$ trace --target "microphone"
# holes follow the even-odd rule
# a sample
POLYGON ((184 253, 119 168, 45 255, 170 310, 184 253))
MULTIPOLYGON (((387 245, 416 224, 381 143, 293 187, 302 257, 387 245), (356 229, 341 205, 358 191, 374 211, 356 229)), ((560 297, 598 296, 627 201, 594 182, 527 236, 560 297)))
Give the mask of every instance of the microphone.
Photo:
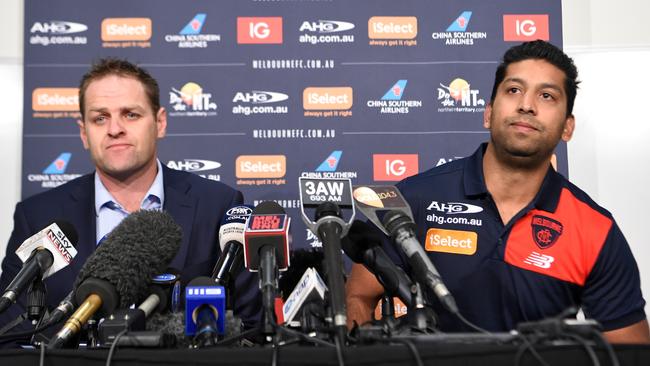
POLYGON ((415 224, 410 217, 401 211, 395 210, 391 210, 384 216, 382 221, 383 225, 390 235, 392 239, 405 254, 414 272, 416 279, 421 283, 427 286, 432 290, 443 305, 451 312, 455 314, 458 313, 458 308, 453 297, 443 282, 439 273, 427 255, 422 246, 418 241, 415 234, 415 224))
POLYGON ((458 309, 454 299, 442 281, 441 277, 415 236, 415 225, 410 207, 398 189, 394 186, 371 186, 356 186, 353 194, 356 206, 364 215, 396 243, 406 255, 415 275, 415 279, 422 285, 431 288, 443 305, 454 314, 458 313, 458 309))
POLYGON ((244 233, 246 226, 246 222, 252 211, 252 207, 247 205, 241 205, 230 208, 222 220, 219 231, 219 242, 221 249, 221 254, 214 268, 211 276, 218 285, 228 287, 231 278, 235 276, 243 266, 243 253, 244 233))
POLYGON ((4 294, 0 298, 0 314, 8 308, 15 302, 20 294, 38 277, 44 279, 69 265, 78 252, 74 247, 78 239, 77 232, 71 224, 65 221, 58 220, 46 227, 23 242, 16 251, 16 255, 24 262, 22 268, 5 290, 4 294))
MULTIPOLYGON (((317 271, 313 268, 307 268, 300 280, 286 300, 282 309, 284 321, 291 326, 297 326, 301 325, 301 321, 305 323, 310 323, 309 317, 301 317, 303 310, 308 303, 317 302, 322 303, 325 298, 325 294, 327 291, 327 287, 317 271)), ((313 329, 306 324, 306 328, 313 329)))
POLYGON ((347 315, 345 303, 344 273, 342 264, 341 247, 341 238, 345 236, 349 227, 349 222, 347 223, 342 219, 341 208, 352 208, 351 222, 354 217, 354 206, 352 200, 352 187, 350 179, 343 180, 325 179, 311 179, 299 177, 301 211, 303 220, 312 232, 316 234, 323 244, 324 262, 327 274, 329 302, 338 339, 343 344, 347 333, 347 315), (305 212, 304 207, 316 207, 315 222, 310 221, 305 212))
POLYGON ((280 205, 272 201, 264 201, 254 209, 247 222, 245 233, 245 244, 244 259, 246 268, 250 271, 254 272, 258 271, 260 276, 260 287, 262 291, 262 299, 265 317, 265 332, 269 333, 273 332, 274 317, 274 307, 278 277, 278 270, 285 271, 289 266, 289 251, 288 232, 290 224, 290 219, 280 205))
POLYGON ((217 334, 225 334, 225 292, 223 287, 215 285, 214 280, 208 277, 198 277, 189 282, 186 288, 185 309, 185 335, 194 337, 196 347, 214 346, 216 343, 217 334))
MULTIPOLYGON (((170 268, 163 273, 152 277, 152 284, 147 292, 150 294, 146 298, 136 309, 119 309, 114 312, 99 324, 98 331, 100 343, 104 346, 111 345, 115 340, 118 334, 127 331, 126 335, 132 336, 130 339, 139 346, 155 346, 172 345, 164 336, 149 332, 137 332, 144 330, 146 321, 153 313, 162 313, 178 304, 179 300, 173 297, 178 294, 175 290, 180 284, 180 278, 177 270, 170 268)), ((119 345, 130 344, 125 340, 119 340, 119 345)))
POLYGON ((375 275, 384 288, 385 292, 390 296, 396 296, 410 308, 413 306, 413 283, 403 270, 394 263, 386 253, 381 246, 381 240, 376 231, 363 221, 355 220, 352 224, 347 235, 342 241, 342 246, 345 253, 356 263, 362 264, 375 275))
POLYGON ((88 259, 82 268, 75 282, 74 289, 74 300, 79 306, 62 328, 49 343, 48 348, 60 348, 74 335, 79 331, 84 323, 96 313, 100 318, 110 314, 117 308, 127 308, 144 297, 153 276, 163 271, 174 257, 180 246, 182 231, 170 215, 162 211, 140 210, 129 215, 109 234, 105 241, 88 259))

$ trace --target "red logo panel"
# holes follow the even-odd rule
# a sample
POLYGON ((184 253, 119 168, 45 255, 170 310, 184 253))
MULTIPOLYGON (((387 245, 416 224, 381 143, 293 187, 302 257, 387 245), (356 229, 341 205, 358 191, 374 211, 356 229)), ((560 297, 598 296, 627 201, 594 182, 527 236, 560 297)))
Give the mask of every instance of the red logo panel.
POLYGON ((237 44, 282 44, 283 40, 282 25, 282 17, 237 17, 237 44))
POLYGON ((539 39, 547 41, 549 40, 549 18, 548 14, 533 14, 529 15, 521 14, 507 14, 503 16, 504 41, 530 41, 539 39))
POLYGON ((398 181, 418 173, 418 154, 373 154, 373 176, 375 181, 398 181))

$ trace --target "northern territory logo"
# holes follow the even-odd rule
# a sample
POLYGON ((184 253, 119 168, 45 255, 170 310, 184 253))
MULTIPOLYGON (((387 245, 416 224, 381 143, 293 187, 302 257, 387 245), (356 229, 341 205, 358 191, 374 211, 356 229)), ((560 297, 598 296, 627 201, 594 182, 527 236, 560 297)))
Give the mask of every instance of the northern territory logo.
POLYGON ((531 222, 532 235, 535 242, 540 249, 547 249, 556 243, 563 231, 563 226, 560 222, 545 216, 538 215, 534 215, 531 222))
POLYGON ((317 167, 314 172, 302 172, 301 176, 307 178, 319 179, 322 178, 349 179, 357 179, 357 172, 351 171, 338 171, 338 166, 341 160, 343 153, 341 150, 335 150, 330 153, 317 167))
POLYGON ((67 168, 72 154, 68 152, 63 152, 44 169, 41 174, 29 174, 26 179, 30 182, 35 182, 40 183, 41 188, 52 188, 63 184, 82 175, 79 174, 65 174, 67 168))
POLYGON ((249 92, 237 92, 233 98, 233 103, 235 103, 232 109, 232 113, 242 115, 248 116, 252 114, 288 114, 288 103, 280 103, 289 100, 289 95, 279 92, 255 90, 249 92))
POLYGON ((463 11, 447 28, 444 32, 436 32, 432 33, 432 38, 435 40, 442 40, 446 46, 470 46, 474 45, 475 40, 486 39, 487 37, 487 33, 478 31, 468 31, 467 29, 472 15, 472 11, 463 11))
POLYGON ((194 82, 188 82, 179 89, 173 88, 172 89, 169 94, 169 103, 171 106, 171 110, 168 115, 175 117, 177 116, 186 117, 198 117, 217 116, 217 104, 212 101, 212 94, 204 92, 203 88, 198 84, 194 82))
POLYGON ((206 174, 202 172, 208 171, 215 170, 221 167, 221 163, 215 161, 198 159, 185 159, 183 160, 171 160, 167 162, 166 166, 172 169, 179 170, 196 173, 200 176, 207 179, 217 181, 221 180, 220 174, 206 174))
POLYGON ((409 108, 418 108, 422 106, 422 101, 418 100, 402 100, 402 97, 407 84, 407 80, 399 80, 388 90, 387 90, 380 100, 371 100, 367 101, 367 106, 370 108, 378 109, 381 114, 405 114, 409 113, 409 108))
POLYGON ((485 100, 480 97, 480 90, 472 88, 469 82, 461 78, 456 78, 449 83, 449 85, 439 84, 440 86, 437 90, 437 99, 442 106, 438 108, 438 112, 458 112, 481 113, 485 111, 485 100))
POLYGON ((66 21, 50 20, 52 21, 39 21, 35 22, 30 29, 30 38, 29 43, 33 45, 38 45, 47 46, 51 45, 55 46, 60 45, 83 45, 87 44, 87 36, 77 35, 77 33, 85 33, 88 28, 85 24, 66 21))
POLYGON ((206 17, 206 13, 197 13, 180 31, 178 34, 167 34, 164 38, 167 43, 176 43, 178 48, 207 48, 210 43, 221 42, 221 34, 205 34, 201 33, 206 17))
POLYGON ((299 42, 315 45, 324 43, 326 44, 349 43, 354 43, 354 34, 338 34, 341 33, 350 31, 355 28, 355 24, 347 22, 332 20, 319 20, 317 21, 303 21, 299 29, 300 34, 299 37, 299 42))

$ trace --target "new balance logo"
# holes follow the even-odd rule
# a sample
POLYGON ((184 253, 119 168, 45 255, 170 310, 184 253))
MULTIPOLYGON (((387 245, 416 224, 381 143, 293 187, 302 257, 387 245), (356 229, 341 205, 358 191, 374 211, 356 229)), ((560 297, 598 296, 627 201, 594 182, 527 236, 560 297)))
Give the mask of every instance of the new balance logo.
POLYGON ((546 269, 550 268, 555 259, 551 256, 541 254, 536 252, 532 252, 524 261, 524 263, 546 269))

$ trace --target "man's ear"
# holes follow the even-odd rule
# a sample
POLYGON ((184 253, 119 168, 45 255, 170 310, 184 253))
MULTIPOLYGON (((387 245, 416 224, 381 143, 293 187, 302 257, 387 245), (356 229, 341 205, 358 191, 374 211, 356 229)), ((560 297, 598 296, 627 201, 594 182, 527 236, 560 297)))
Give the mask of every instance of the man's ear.
POLYGON ((565 125, 561 137, 563 141, 567 142, 571 139, 575 129, 575 117, 571 114, 565 121, 565 125))
POLYGON ((79 128, 79 132, 84 148, 84 149, 88 150, 89 149, 88 140, 85 128, 85 125, 83 121, 81 120, 77 120, 77 124, 79 128))
POLYGON ((487 129, 490 129, 491 125, 491 113, 492 107, 491 103, 488 103, 487 107, 485 109, 483 116, 483 127, 487 129))
POLYGON ((164 107, 161 107, 157 113, 156 116, 156 120, 157 136, 159 139, 164 137, 166 133, 167 121, 167 115, 166 111, 164 107))

